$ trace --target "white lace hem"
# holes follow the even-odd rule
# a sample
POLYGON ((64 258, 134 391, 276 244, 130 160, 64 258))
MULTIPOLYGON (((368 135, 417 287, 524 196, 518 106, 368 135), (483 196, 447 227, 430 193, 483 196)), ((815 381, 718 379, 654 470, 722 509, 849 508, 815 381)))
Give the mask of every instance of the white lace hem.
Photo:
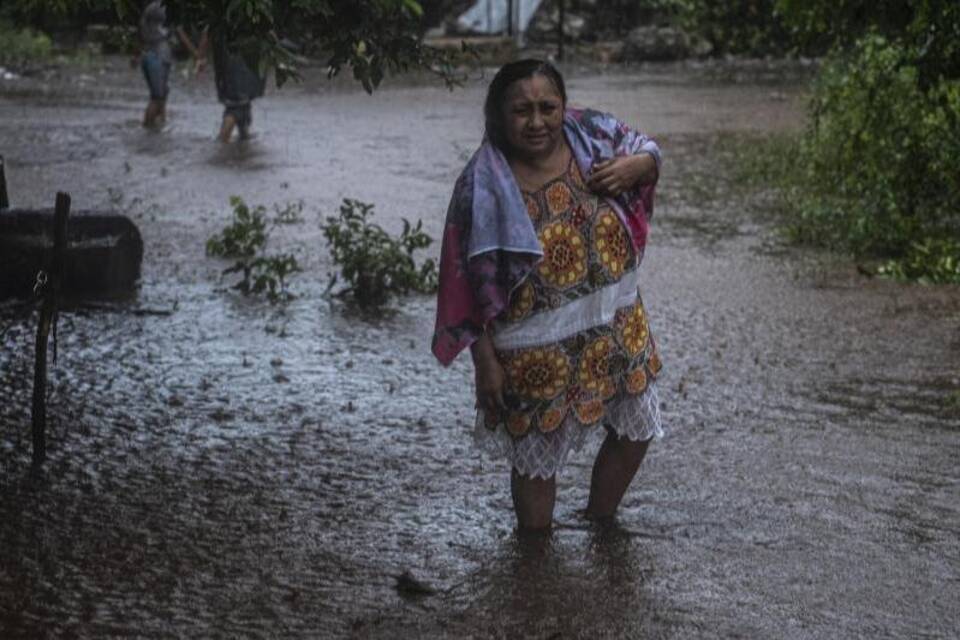
MULTIPOLYGON (((545 479, 560 473, 571 451, 581 449, 590 433, 604 433, 599 424, 585 427, 570 413, 556 430, 546 434, 535 430, 516 441, 502 426, 492 431, 485 426, 482 412, 478 412, 474 429, 474 439, 480 449, 501 458, 506 458, 521 475, 545 479)), ((638 396, 627 395, 607 405, 603 422, 611 427, 621 438, 625 437, 631 441, 644 441, 654 437, 663 438, 663 432, 656 381, 651 381, 647 389, 638 396)))

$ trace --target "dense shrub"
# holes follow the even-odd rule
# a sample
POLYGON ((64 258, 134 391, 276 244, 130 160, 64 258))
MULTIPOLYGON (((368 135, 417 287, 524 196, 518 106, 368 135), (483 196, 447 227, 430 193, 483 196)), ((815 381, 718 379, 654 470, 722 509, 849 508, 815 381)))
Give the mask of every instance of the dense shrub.
POLYGON ((49 37, 29 29, 17 29, 7 22, 0 21, 0 65, 17 68, 44 61, 52 55, 52 43, 49 37))
POLYGON ((960 173, 956 159, 960 158, 960 81, 944 79, 925 89, 916 62, 916 52, 877 33, 869 33, 845 53, 836 53, 826 62, 814 87, 809 128, 798 144, 798 175, 789 195, 794 215, 790 228, 795 239, 888 260, 880 272, 899 277, 960 282, 960 173))
MULTIPOLYGON (((404 219, 403 233, 395 237, 371 221, 374 205, 351 199, 344 199, 337 217, 328 216, 322 228, 335 263, 346 286, 337 292, 338 296, 349 296, 362 306, 375 307, 384 305, 392 295, 414 292, 428 293, 436 290, 438 279, 436 264, 432 259, 427 259, 418 268, 413 257, 415 251, 428 247, 433 241, 422 229, 422 220, 413 225, 404 219)), ((332 274, 328 290, 332 290, 337 284, 337 274, 332 274)))

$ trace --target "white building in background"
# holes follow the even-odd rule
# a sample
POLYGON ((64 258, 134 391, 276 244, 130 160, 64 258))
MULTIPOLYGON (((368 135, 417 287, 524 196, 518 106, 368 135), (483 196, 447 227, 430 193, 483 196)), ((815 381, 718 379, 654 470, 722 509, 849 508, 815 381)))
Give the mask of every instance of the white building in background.
POLYGON ((498 34, 512 32, 518 39, 526 30, 541 1, 542 0, 478 0, 472 7, 458 18, 457 23, 461 30, 484 34, 498 34))

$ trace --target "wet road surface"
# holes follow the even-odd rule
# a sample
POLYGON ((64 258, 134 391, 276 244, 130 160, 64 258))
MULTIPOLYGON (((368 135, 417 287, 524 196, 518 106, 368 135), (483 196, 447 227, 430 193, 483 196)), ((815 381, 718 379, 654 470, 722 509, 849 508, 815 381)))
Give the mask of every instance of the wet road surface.
POLYGON ((141 130, 142 80, 118 59, 72 73, 0 83, 0 137, 14 207, 49 207, 57 190, 70 191, 75 208, 117 208, 138 222, 146 244, 142 288, 114 310, 82 309, 61 316, 59 360, 50 375, 48 463, 40 476, 29 474, 29 405, 35 316, 7 303, 0 313, 0 636, 7 637, 730 638, 953 637, 960 598, 960 406, 960 289, 912 286, 862 277, 845 259, 782 246, 764 212, 768 200, 733 182, 728 147, 732 137, 800 127, 799 85, 757 68, 720 74, 673 65, 604 73, 569 69, 571 101, 607 109, 657 135, 667 159, 644 270, 644 297, 665 361, 661 395, 668 437, 654 445, 612 529, 599 529, 580 519, 599 434, 560 476, 556 533, 544 544, 516 538, 504 463, 479 456, 470 443, 472 371, 467 357, 442 370, 428 353, 434 301, 415 296, 372 318, 321 296, 331 266, 317 222, 347 196, 375 203, 384 226, 396 231, 402 217, 424 219, 428 233, 438 236, 453 180, 479 140, 483 80, 451 93, 425 81, 394 82, 371 98, 348 83, 317 79, 267 96, 254 105, 256 140, 224 147, 212 141, 220 117, 209 79, 174 78, 168 127, 160 134, 141 130), (307 202, 305 222, 277 228, 270 247, 295 252, 306 270, 291 281, 298 298, 282 308, 241 298, 218 277, 226 263, 205 257, 203 241, 226 224, 233 193, 253 203, 307 202), (397 576, 408 572, 429 586, 430 595, 397 590, 397 576), (171 315, 135 315, 135 308, 169 311, 171 315))

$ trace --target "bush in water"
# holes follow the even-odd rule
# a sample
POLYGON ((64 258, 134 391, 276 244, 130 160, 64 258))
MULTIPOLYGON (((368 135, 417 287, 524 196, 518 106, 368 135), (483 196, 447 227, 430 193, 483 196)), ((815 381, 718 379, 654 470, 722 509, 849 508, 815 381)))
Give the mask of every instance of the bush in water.
MULTIPOLYGON (((223 271, 223 275, 241 272, 243 278, 233 286, 244 294, 265 294, 272 303, 290 299, 294 295, 287 290, 287 277, 302 270, 293 254, 266 255, 265 250, 270 230, 266 216, 266 208, 262 206, 251 208, 237 195, 229 198, 233 211, 233 221, 219 233, 208 239, 206 249, 207 255, 236 259, 235 263, 223 271)), ((302 203, 294 203, 278 209, 274 224, 289 224, 300 220, 299 214, 303 207, 302 203)))
MULTIPOLYGON (((322 229, 332 252, 334 263, 340 267, 340 275, 348 285, 337 293, 338 296, 350 295, 363 306, 380 306, 386 303, 392 294, 403 294, 413 292, 429 293, 436 290, 438 275, 435 262, 430 258, 417 268, 412 253, 430 245, 433 241, 422 229, 422 221, 418 221, 415 226, 405 219, 403 230, 399 237, 393 237, 380 227, 370 221, 374 205, 350 199, 344 199, 337 217, 327 217, 322 229)), ((332 274, 328 290, 332 290, 337 282, 337 274, 332 274)))

